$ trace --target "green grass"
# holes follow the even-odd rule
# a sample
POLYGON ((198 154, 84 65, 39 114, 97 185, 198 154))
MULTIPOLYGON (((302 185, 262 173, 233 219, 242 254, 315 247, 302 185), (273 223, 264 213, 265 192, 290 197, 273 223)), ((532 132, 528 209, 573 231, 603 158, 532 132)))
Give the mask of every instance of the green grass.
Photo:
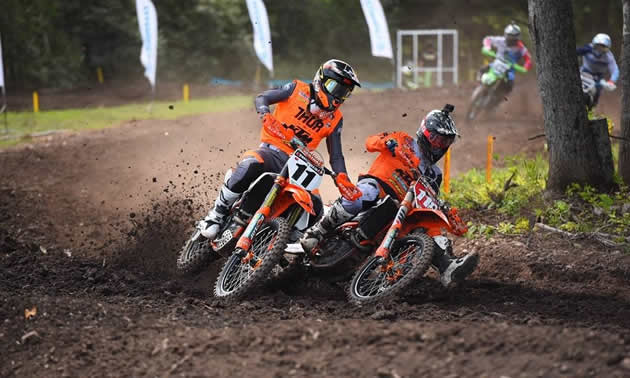
MULTIPOLYGON (((104 107, 94 108, 41 111, 37 114, 32 112, 8 112, 9 139, 0 139, 0 148, 16 144, 29 139, 32 134, 55 130, 76 130, 99 129, 116 126, 126 121, 134 120, 157 119, 168 120, 190 115, 243 109, 252 106, 253 100, 251 96, 241 95, 235 95, 191 100, 187 104, 182 101, 162 102, 154 102, 150 109, 148 104, 137 104, 114 107, 104 107)), ((4 116, 0 116, 0 130, 4 131, 4 116)))
POLYGON ((622 183, 618 177, 619 189, 611 193, 599 193, 593 187, 571 184, 561 198, 544 196, 545 187, 548 176, 548 162, 541 154, 532 159, 516 156, 503 159, 505 167, 493 170, 491 183, 486 183, 484 172, 475 168, 453 179, 451 183, 451 193, 444 196, 450 203, 459 208, 478 210, 492 210, 499 220, 494 224, 474 224, 469 222, 468 237, 489 236, 495 233, 507 235, 524 234, 532 231, 536 221, 572 233, 583 233, 604 232, 610 241, 618 243, 618 246, 630 252, 630 241, 627 237, 630 229, 630 213, 625 210, 630 203, 630 188, 622 183), (505 189, 505 184, 509 179, 511 184, 509 188, 505 189))

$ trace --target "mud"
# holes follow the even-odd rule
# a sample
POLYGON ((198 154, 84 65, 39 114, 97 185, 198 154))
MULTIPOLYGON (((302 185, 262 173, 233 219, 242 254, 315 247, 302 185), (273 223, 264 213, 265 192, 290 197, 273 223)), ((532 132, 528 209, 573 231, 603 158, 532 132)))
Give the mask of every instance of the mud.
MULTIPOLYGON (((407 296, 391 304, 361 309, 347 304, 344 286, 308 281, 266 288, 259 296, 229 307, 209 295, 221 260, 197 277, 183 278, 174 275, 174 258, 196 219, 204 214, 214 197, 223 174, 247 148, 255 147, 258 129, 256 115, 240 112, 191 117, 175 121, 131 122, 119 128, 59 136, 0 152, 0 313, 0 376, 365 376, 388 377, 427 376, 477 377, 592 376, 622 377, 630 375, 630 256, 586 240, 568 240, 541 232, 519 237, 498 236, 487 240, 456 240, 456 252, 477 250, 482 257, 479 269, 464 286, 445 291, 430 273, 407 296), (35 307, 36 315, 24 316, 35 307)), ((351 177, 366 169, 373 157, 364 151, 363 140, 370 134, 393 128, 413 132, 421 115, 450 101, 464 114, 469 88, 356 95, 346 104, 344 141, 351 177)), ((496 152, 533 154, 542 149, 542 140, 527 142, 527 137, 541 132, 539 105, 528 96, 528 104, 505 103, 495 116, 469 125, 458 122, 463 135, 453 154, 455 172, 484 165, 486 135, 497 136, 496 152)), ((466 219, 492 222, 494 214, 464 213, 466 219)), ((335 199, 335 191, 329 182, 323 191, 325 200, 335 199)))

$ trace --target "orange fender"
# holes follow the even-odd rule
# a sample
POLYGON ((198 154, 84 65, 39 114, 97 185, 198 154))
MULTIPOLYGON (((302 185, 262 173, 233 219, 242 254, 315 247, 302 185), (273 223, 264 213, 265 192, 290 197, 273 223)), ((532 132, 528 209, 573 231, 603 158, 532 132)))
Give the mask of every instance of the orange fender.
POLYGON ((290 184, 286 182, 277 197, 273 204, 273 208, 270 217, 274 218, 278 217, 290 207, 293 203, 297 203, 306 211, 313 215, 315 215, 314 207, 309 192, 300 187, 290 184))
POLYGON ((304 189, 298 186, 291 184, 287 183, 285 187, 281 190, 284 192, 292 193, 291 194, 296 203, 298 203, 304 210, 313 215, 316 215, 314 210, 314 206, 311 197, 310 193, 304 189))
POLYGON ((441 211, 437 211, 430 209, 412 209, 405 220, 403 229, 401 234, 405 235, 417 228, 422 227, 426 229, 429 236, 433 236, 440 235, 443 228, 447 229, 450 232, 452 232, 452 227, 448 219, 441 211))

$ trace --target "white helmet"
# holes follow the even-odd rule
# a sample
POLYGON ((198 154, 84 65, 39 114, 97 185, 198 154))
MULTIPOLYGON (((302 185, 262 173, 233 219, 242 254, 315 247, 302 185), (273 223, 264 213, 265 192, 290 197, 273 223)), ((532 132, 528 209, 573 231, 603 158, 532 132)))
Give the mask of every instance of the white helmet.
POLYGON ((504 35, 506 43, 509 46, 515 46, 520 39, 521 30, 519 26, 514 23, 514 21, 513 20, 510 24, 505 27, 504 31, 504 35))
POLYGON ((603 33, 599 33, 593 38, 592 43, 594 45, 602 45, 609 49, 610 49, 611 45, 611 39, 609 35, 603 33))

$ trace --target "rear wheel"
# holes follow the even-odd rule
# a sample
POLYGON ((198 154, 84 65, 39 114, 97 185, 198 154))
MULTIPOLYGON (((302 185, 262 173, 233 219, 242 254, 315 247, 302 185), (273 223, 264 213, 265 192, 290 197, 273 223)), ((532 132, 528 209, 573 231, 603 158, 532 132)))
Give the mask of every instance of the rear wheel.
POLYGON ((311 257, 311 265, 315 275, 327 281, 332 282, 346 281, 351 278, 352 274, 365 258, 369 252, 362 252, 349 240, 345 236, 340 233, 327 236, 318 246, 318 251, 317 255, 311 257))
POLYGON ((215 296, 233 300, 241 298, 249 293, 268 279, 272 270, 282 256, 286 247, 289 235, 289 226, 283 218, 276 218, 262 224, 252 239, 252 245, 250 251, 244 256, 238 250, 229 257, 218 277, 215 286, 215 296))
POLYGON ((348 294, 349 300, 356 304, 371 304, 392 299, 401 293, 417 279, 424 275, 431 263, 434 245, 433 239, 424 233, 415 233, 394 241, 388 261, 375 256, 368 259, 359 269, 352 280, 348 294))

